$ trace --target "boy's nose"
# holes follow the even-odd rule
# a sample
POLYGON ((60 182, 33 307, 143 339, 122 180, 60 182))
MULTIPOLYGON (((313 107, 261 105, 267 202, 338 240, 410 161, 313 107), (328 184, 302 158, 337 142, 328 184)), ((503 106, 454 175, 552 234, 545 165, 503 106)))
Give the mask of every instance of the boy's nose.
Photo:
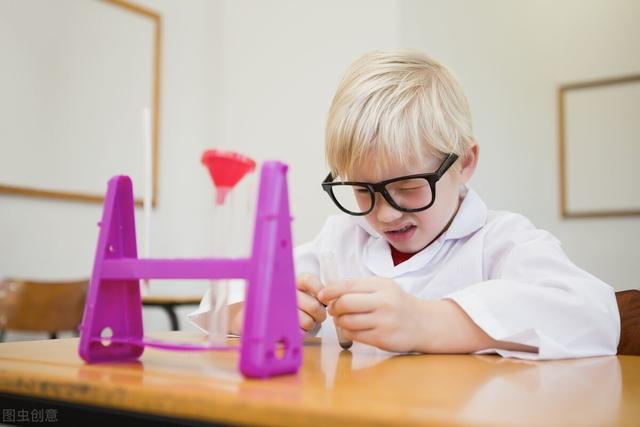
POLYGON ((400 211, 399 211, 390 205, 384 198, 377 194, 377 199, 374 207, 376 218, 379 222, 383 222, 387 223, 392 222, 400 218, 404 214, 400 211))

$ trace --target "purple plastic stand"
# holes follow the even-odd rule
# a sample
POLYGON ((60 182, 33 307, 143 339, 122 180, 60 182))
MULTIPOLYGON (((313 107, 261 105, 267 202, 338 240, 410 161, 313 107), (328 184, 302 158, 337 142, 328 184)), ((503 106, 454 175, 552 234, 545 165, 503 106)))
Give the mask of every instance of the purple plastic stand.
POLYGON ((81 328, 79 354, 87 362, 138 360, 146 346, 179 351, 208 350, 238 350, 237 346, 213 346, 206 344, 176 343, 147 339, 143 336, 142 313, 139 279, 220 279, 243 278, 247 281, 243 328, 240 349, 240 371, 247 377, 266 377, 297 372, 302 362, 302 334, 298 325, 298 320, 292 252, 291 225, 286 178, 287 166, 279 162, 266 162, 262 165, 252 251, 250 258, 230 259, 139 259, 137 255, 132 184, 128 176, 116 176, 109 181, 100 228, 99 240, 81 328), (112 336, 104 339, 100 336, 106 328, 111 328, 112 336))

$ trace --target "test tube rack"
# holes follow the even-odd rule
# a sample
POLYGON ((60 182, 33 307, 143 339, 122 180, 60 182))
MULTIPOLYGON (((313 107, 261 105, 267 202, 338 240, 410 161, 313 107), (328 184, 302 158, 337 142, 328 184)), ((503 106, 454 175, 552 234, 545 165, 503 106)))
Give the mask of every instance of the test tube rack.
POLYGON ((96 253, 80 331, 79 354, 87 363, 138 360, 146 347, 181 351, 236 350, 240 352, 239 369, 246 377, 259 378, 296 373, 301 366, 303 336, 298 324, 292 249, 291 220, 286 176, 288 167, 281 162, 269 161, 262 164, 251 255, 247 258, 142 259, 137 256, 133 193, 131 179, 124 175, 113 177, 109 182, 104 204, 96 253), (233 278, 245 279, 247 284, 244 311, 243 329, 239 345, 214 346, 207 344, 170 342, 144 337, 139 281, 143 279, 229 279, 233 278), (111 337, 105 337, 102 332, 110 329, 111 337))

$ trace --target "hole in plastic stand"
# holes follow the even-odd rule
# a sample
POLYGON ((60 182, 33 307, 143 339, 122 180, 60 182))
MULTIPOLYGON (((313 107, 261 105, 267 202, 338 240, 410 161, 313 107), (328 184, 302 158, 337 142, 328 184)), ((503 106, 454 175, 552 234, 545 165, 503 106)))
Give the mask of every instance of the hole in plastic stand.
POLYGON ((107 327, 102 330, 100 335, 101 337, 101 342, 103 346, 108 347, 111 343, 111 339, 113 335, 113 330, 109 327, 107 327))
POLYGON ((286 340, 282 339, 277 343, 274 352, 276 359, 283 359, 286 354, 287 350, 286 340))

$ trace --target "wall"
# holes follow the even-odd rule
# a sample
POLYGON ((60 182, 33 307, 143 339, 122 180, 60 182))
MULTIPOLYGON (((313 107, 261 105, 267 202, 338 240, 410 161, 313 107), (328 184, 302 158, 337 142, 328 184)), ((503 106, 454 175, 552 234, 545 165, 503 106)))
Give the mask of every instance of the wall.
MULTIPOLYGON (((163 14, 164 40, 159 206, 154 213, 152 228, 152 252, 154 256, 201 256, 215 251, 211 185, 198 160, 203 149, 214 146, 232 148, 261 160, 279 159, 291 164, 289 178, 296 244, 312 239, 327 215, 335 211, 318 184, 326 171, 323 154, 323 126, 329 104, 343 71, 354 58, 370 49, 403 46, 420 48, 454 69, 469 96, 481 151, 480 167, 472 183, 492 208, 521 212, 559 237, 572 260, 620 289, 639 286, 640 266, 635 242, 640 240, 640 218, 561 221, 559 214, 555 89, 563 83, 640 71, 639 27, 640 3, 631 0, 539 2, 481 1, 366 1, 307 3, 288 1, 196 1, 146 0, 141 3, 163 14)), ((2 196, 0 200, 0 276, 25 276, 50 279, 88 276, 92 265, 100 206, 2 196)), ((238 190, 235 252, 239 253, 251 234, 251 216, 245 206, 255 188, 255 175, 238 190)), ((206 283, 152 284, 151 293, 201 293, 206 283)), ((145 327, 150 330, 167 328, 167 321, 162 314, 145 310, 145 327)))

